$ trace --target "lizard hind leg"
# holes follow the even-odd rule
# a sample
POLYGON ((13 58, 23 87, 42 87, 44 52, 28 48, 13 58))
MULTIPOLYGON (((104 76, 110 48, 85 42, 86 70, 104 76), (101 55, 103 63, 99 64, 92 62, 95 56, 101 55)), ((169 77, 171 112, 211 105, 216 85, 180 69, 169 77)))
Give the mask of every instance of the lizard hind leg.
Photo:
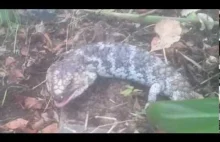
POLYGON ((94 83, 97 77, 97 74, 93 72, 85 71, 81 71, 83 72, 75 72, 72 76, 72 78, 70 84, 66 87, 65 91, 61 94, 63 96, 59 96, 59 98, 58 99, 54 98, 55 100, 55 105, 58 107, 62 107, 69 103, 70 101, 75 99, 77 97, 84 93, 88 88, 90 86, 94 83))
POLYGON ((157 98, 157 96, 161 93, 162 89, 162 86, 158 83, 154 83, 150 88, 148 97, 148 101, 149 103, 154 102, 156 102, 157 98))

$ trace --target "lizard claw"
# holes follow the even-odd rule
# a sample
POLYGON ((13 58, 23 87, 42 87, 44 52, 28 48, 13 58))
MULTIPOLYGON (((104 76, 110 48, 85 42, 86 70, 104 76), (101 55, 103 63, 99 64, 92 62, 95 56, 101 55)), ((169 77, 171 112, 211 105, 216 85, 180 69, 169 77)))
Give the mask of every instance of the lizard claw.
POLYGON ((149 106, 150 104, 148 101, 145 105, 144 109, 146 110, 149 106))

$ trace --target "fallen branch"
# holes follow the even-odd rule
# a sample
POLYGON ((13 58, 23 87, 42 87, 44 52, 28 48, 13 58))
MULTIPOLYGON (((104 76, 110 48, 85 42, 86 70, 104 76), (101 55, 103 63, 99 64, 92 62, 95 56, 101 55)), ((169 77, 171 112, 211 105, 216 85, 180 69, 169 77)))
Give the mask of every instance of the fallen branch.
MULTIPOLYGON (((123 13, 114 12, 107 10, 86 10, 86 9, 83 11, 90 13, 104 16, 109 17, 121 19, 128 20, 134 22, 142 23, 147 24, 154 24, 164 19, 168 19, 175 20, 181 22, 188 22, 196 24, 200 23, 199 19, 197 18, 184 18, 168 17, 152 15, 141 15, 137 14, 123 13)), ((214 21, 214 25, 216 26, 220 24, 219 23, 218 21, 214 21)), ((207 23, 209 23, 208 20, 207 23)))

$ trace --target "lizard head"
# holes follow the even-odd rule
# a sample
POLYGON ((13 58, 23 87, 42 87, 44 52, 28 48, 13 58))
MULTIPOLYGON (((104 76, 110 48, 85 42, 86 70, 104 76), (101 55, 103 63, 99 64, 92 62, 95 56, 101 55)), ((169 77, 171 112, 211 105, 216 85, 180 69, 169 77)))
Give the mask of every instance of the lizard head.
POLYGON ((84 70, 83 66, 79 66, 78 64, 72 64, 68 62, 57 62, 48 69, 46 78, 47 80, 47 88, 49 92, 53 95, 54 102, 57 108, 58 107, 63 107, 67 104, 72 100, 83 94, 83 93, 95 80, 97 76, 96 73, 91 72, 87 71, 84 70))
POLYGON ((74 93, 73 87, 71 87, 73 84, 74 79, 73 78, 72 74, 63 66, 65 65, 58 64, 60 65, 55 64, 48 69, 46 77, 46 84, 48 92, 52 95, 54 100, 54 105, 55 103, 56 107, 63 107, 71 101, 74 97, 78 97, 73 95, 74 93))

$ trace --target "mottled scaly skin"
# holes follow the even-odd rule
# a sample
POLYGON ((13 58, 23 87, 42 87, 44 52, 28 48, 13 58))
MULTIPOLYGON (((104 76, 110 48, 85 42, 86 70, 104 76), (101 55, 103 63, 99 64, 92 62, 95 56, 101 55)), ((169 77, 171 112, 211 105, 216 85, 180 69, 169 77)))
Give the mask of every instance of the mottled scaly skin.
POLYGON ((76 50, 70 50, 64 55, 64 59, 56 62, 48 69, 46 78, 48 91, 54 96, 56 106, 61 107, 67 104, 71 100, 81 95, 95 80, 98 76, 112 78, 117 78, 121 79, 130 80, 141 84, 150 87, 148 99, 149 102, 155 102, 159 94, 164 95, 168 97, 172 100, 181 100, 197 98, 201 98, 203 96, 193 91, 190 85, 184 77, 170 66, 166 65, 161 59, 150 53, 144 50, 134 46, 126 44, 109 44, 100 42, 96 44, 91 44, 83 47, 76 50))

